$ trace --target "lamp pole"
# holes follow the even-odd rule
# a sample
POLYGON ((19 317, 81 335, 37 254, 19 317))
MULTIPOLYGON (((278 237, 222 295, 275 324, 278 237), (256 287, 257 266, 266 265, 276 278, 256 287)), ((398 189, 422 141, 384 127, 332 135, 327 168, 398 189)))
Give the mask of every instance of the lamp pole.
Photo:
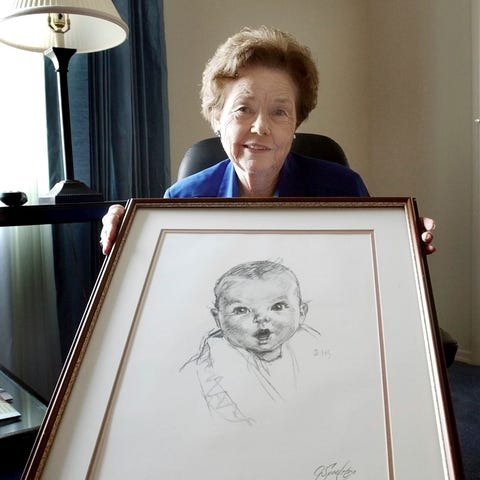
POLYGON ((69 103, 68 82, 67 73, 70 60, 77 50, 75 49, 56 47, 51 47, 44 52, 45 56, 49 58, 53 62, 57 75, 58 93, 60 120, 61 136, 64 171, 64 178, 67 180, 72 180, 75 178, 74 173, 73 158, 72 139, 69 103))
POLYGON ((74 170, 72 138, 68 86, 68 68, 70 60, 77 50, 76 49, 61 47, 49 47, 44 53, 53 63, 57 76, 58 98, 59 109, 61 142, 63 159, 64 175, 64 180, 60 181, 50 190, 49 194, 39 198, 39 203, 68 203, 89 201, 94 202, 103 200, 103 195, 95 191, 82 182, 75 179, 74 170))

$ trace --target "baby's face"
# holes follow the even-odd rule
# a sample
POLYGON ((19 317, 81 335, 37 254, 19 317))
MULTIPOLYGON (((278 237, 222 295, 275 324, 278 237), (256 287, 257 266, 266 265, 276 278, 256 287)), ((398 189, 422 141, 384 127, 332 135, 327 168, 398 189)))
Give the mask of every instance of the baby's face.
POLYGON ((252 279, 238 278, 230 279, 228 287, 224 291, 219 300, 219 308, 211 310, 226 339, 235 346, 241 347, 260 355, 265 355, 267 359, 273 359, 277 357, 282 344, 292 336, 304 320, 307 310, 307 305, 300 302, 295 281, 288 273, 267 276, 263 279, 252 279), (274 352, 273 357, 268 358, 267 352, 274 352))

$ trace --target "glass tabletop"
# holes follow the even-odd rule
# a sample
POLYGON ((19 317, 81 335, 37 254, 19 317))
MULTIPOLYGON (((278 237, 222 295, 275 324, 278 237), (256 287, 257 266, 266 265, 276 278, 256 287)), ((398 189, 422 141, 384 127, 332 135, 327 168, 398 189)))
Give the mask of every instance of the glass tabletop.
POLYGON ((21 415, 20 419, 12 421, 0 421, 0 439, 10 436, 15 435, 37 429, 40 425, 43 419, 47 409, 46 405, 32 394, 20 385, 5 372, 0 369, 0 387, 9 393, 13 398, 11 404, 21 415))

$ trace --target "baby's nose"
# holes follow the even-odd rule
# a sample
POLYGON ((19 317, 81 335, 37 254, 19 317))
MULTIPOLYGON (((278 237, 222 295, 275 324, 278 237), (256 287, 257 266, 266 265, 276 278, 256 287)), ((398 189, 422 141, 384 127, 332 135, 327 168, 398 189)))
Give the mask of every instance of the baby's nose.
POLYGON ((254 318, 254 323, 262 325, 269 322, 269 320, 270 320, 268 315, 267 312, 256 312, 254 318))

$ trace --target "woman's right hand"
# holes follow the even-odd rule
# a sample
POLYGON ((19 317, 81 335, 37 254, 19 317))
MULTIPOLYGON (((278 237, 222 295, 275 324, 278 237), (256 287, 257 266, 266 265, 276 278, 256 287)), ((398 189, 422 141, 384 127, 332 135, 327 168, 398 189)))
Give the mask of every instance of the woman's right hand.
POLYGON ((100 237, 100 243, 102 247, 102 251, 104 255, 107 255, 110 251, 115 241, 122 218, 125 212, 125 208, 119 204, 114 205, 110 206, 108 212, 103 216, 102 221, 103 226, 100 237))

